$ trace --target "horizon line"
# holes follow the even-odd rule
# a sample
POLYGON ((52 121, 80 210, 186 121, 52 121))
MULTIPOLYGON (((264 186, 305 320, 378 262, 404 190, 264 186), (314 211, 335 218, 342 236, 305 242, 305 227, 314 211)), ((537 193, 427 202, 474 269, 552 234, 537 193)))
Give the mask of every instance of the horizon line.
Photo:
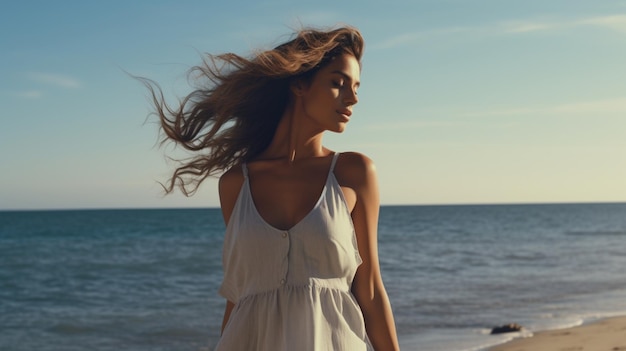
MULTIPOLYGON (((558 201, 550 202, 494 202, 474 203, 470 202, 448 203, 397 203, 381 204, 380 207, 431 207, 478 206, 508 206, 551 205, 591 205, 614 204, 626 204, 626 200, 622 201, 568 201, 562 202, 558 201)), ((6 209, 0 208, 0 212, 43 212, 66 211, 121 211, 144 210, 209 210, 220 209, 219 206, 183 206, 179 207, 92 207, 74 208, 70 207, 64 208, 26 208, 6 209)))

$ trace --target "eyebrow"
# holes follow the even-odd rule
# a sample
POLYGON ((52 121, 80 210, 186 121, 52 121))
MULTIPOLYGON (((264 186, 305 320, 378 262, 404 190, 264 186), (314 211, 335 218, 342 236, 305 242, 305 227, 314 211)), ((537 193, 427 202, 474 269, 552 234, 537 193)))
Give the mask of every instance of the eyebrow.
MULTIPOLYGON (((342 76, 346 79, 352 81, 353 81, 353 78, 348 74, 344 72, 339 70, 336 70, 331 72, 331 73, 336 74, 338 74, 342 76)), ((360 86, 360 82, 358 81, 357 81, 354 83, 358 86, 360 86)))

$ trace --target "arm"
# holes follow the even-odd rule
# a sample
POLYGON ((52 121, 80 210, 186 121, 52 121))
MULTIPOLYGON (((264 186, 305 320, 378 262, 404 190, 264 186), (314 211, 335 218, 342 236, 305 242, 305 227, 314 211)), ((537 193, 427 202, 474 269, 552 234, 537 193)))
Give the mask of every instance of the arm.
MULTIPOLYGON (((243 176, 240 167, 234 167, 221 176, 219 182, 219 191, 220 203, 225 225, 227 225, 229 221, 238 196, 239 191, 243 182, 243 176)), ((233 302, 227 300, 221 328, 221 335, 229 319, 232 311, 235 305, 233 302)))
POLYGON ((223 334, 224 329, 230 317, 230 315, 234 307, 234 303, 230 301, 227 300, 223 318, 223 320, 221 328, 221 333, 219 334, 223 334))
POLYGON ((353 154, 353 162, 352 182, 356 195, 356 202, 352 214, 358 245, 359 252, 363 261, 356 273, 352 287, 352 291, 362 309, 368 336, 376 351, 399 350, 399 348, 392 309, 381 276, 378 254, 377 235, 379 208, 379 198, 378 185, 375 167, 372 161, 363 155, 353 154))

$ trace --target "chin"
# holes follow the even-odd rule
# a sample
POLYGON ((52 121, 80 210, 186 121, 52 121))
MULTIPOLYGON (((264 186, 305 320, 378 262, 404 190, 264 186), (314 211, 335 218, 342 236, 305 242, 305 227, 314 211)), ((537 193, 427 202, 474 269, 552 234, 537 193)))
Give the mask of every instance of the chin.
POLYGON ((346 128, 345 124, 342 124, 330 130, 331 131, 337 133, 342 133, 344 132, 346 128))

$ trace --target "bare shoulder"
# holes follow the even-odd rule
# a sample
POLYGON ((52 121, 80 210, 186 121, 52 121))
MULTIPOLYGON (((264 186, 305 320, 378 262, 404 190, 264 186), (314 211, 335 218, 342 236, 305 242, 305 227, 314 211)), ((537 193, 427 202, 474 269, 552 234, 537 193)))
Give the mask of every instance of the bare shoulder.
POLYGON ((235 192, 235 196, 237 194, 243 182, 244 178, 242 169, 242 165, 236 165, 221 175, 219 179, 219 188, 220 196, 226 195, 229 193, 235 192))
POLYGON ((362 169, 360 170, 366 171, 370 169, 375 167, 374 162, 367 156, 361 153, 357 152, 344 152, 339 155, 339 162, 351 168, 362 169))
POLYGON ((225 223, 228 223, 243 183, 244 179, 242 167, 239 165, 233 167, 220 176, 218 190, 219 188, 220 205, 225 223))
POLYGON ((338 159, 335 173, 344 183, 351 186, 351 187, 358 188, 365 186, 376 179, 376 167, 373 161, 366 155, 356 152, 344 152, 346 153, 341 153, 338 159))

